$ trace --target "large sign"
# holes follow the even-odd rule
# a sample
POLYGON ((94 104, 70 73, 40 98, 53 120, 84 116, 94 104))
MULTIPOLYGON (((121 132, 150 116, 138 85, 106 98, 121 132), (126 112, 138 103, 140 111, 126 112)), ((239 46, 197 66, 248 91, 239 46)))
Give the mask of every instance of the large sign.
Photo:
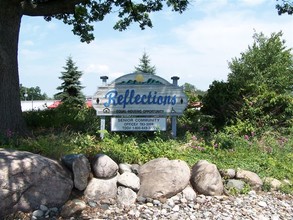
POLYGON ((182 115, 187 105, 187 98, 183 91, 182 87, 170 83, 164 79, 156 75, 141 73, 132 73, 120 77, 113 81, 111 84, 98 87, 98 90, 93 97, 93 106, 96 110, 98 116, 126 116, 130 115, 135 116, 166 116, 170 115, 173 116, 182 115))
POLYGON ((155 117, 149 118, 141 118, 143 117, 135 118, 128 118, 122 117, 116 118, 118 117, 112 117, 111 120, 111 130, 114 131, 153 131, 160 130, 165 131, 166 129, 166 118, 159 118, 155 117))

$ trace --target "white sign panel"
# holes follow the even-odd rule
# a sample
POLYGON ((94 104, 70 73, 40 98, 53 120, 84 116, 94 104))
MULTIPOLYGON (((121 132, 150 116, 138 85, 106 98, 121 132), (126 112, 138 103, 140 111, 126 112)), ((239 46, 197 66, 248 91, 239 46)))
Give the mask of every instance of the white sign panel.
POLYGON ((104 116, 125 116, 130 115, 145 116, 173 116, 182 115, 185 108, 186 108, 188 101, 186 96, 183 91, 182 87, 172 84, 160 77, 152 74, 145 74, 131 73, 118 78, 109 85, 99 87, 93 98, 93 107, 96 109, 97 115, 104 116))
POLYGON ((160 130, 165 131, 166 129, 166 118, 159 118, 155 117, 145 118, 141 117, 131 118, 120 117, 122 118, 116 117, 112 117, 111 120, 111 131, 153 131, 160 130))

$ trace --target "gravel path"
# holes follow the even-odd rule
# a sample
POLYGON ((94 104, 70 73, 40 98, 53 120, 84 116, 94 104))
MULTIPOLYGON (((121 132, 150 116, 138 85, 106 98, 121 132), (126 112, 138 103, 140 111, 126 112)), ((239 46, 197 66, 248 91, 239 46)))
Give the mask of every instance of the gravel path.
MULTIPOLYGON (((82 211, 82 213, 77 216, 69 218, 72 220, 79 219, 103 220, 101 219, 115 220, 139 219, 164 220, 192 220, 196 219, 213 220, 293 220, 293 195, 282 194, 277 192, 271 193, 266 193, 256 194, 253 190, 246 195, 230 196, 220 196, 216 197, 200 195, 197 196, 195 201, 188 201, 179 194, 163 202, 156 200, 148 199, 139 203, 137 203, 127 208, 122 208, 115 205, 108 205, 96 206, 92 204, 82 211)), ((17 218, 20 219, 39 219, 41 218, 34 218, 31 214, 27 214, 25 218, 17 218)), ((62 219, 61 217, 50 217, 41 219, 62 219)))

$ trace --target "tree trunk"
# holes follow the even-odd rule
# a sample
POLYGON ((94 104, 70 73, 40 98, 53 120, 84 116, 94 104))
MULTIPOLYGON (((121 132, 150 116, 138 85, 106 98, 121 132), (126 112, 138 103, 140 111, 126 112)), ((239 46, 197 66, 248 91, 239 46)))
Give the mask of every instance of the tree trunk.
POLYGON ((17 1, 9 0, 0 0, 0 136, 5 135, 17 134, 22 135, 26 133, 27 129, 22 115, 19 91, 18 60, 18 43, 20 26, 22 14, 21 7, 17 5, 17 1))

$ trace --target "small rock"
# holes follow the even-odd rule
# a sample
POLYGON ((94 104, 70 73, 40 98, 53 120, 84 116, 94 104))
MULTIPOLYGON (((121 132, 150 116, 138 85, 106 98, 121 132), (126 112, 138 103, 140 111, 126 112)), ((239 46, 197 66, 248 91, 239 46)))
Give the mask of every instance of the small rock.
POLYGON ((44 212, 48 211, 48 207, 44 205, 40 205, 40 210, 42 210, 44 212))
POLYGON ((263 201, 259 201, 261 202, 258 202, 258 205, 265 208, 266 206, 267 208, 267 203, 263 201))
POLYGON ((42 217, 44 214, 45 213, 41 210, 35 210, 32 214, 32 216, 38 217, 42 217))

